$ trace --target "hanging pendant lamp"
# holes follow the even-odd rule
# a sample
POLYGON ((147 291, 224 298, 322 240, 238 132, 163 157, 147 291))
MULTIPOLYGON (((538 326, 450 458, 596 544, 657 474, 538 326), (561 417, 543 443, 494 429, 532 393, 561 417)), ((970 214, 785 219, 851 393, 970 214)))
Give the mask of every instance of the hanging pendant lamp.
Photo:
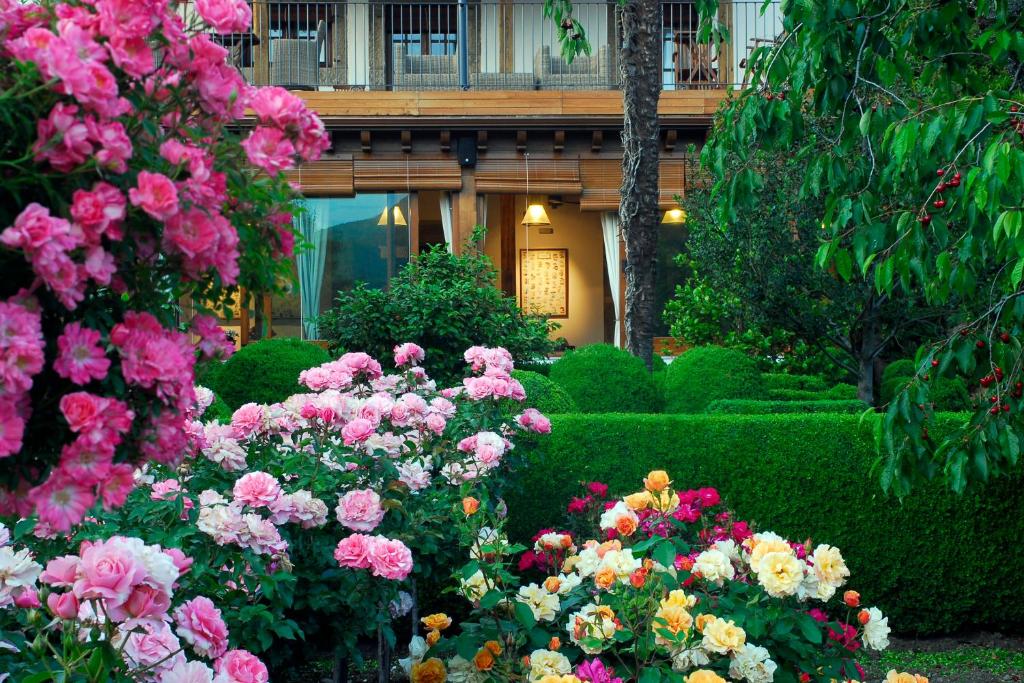
POLYGON ((529 153, 524 154, 526 173, 526 181, 527 207, 522 220, 521 224, 525 226, 550 226, 551 222, 543 205, 539 203, 530 203, 529 194, 529 153))

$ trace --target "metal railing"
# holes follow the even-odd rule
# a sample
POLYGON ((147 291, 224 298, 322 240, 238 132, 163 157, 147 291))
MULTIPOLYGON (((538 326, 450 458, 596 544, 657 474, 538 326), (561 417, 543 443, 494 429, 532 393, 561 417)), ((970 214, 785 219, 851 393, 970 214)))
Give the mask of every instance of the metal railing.
MULTIPOLYGON (((606 90, 619 88, 617 49, 622 34, 618 2, 574 2, 574 18, 584 26, 593 51, 568 63, 562 58, 555 23, 543 16, 543 0, 453 0, 449 2, 377 2, 366 0, 314 2, 254 0, 251 31, 214 38, 225 45, 249 82, 313 90, 357 89, 362 90, 606 90)), ((777 2, 763 9, 761 0, 722 2, 719 19, 729 28, 730 42, 713 44, 698 40, 698 16, 693 2, 662 2, 662 83, 666 90, 733 87, 746 83, 746 65, 752 50, 775 43, 782 33, 781 14, 777 2)))

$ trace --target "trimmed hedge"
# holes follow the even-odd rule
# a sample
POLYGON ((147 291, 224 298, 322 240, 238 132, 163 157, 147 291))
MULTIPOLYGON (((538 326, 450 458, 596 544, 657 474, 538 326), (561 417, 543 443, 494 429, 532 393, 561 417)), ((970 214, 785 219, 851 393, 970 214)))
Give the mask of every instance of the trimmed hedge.
POLYGON ((281 401, 302 389, 297 382, 298 375, 303 370, 318 366, 331 360, 330 355, 319 346, 295 338, 276 338, 259 341, 245 346, 225 361, 214 377, 213 386, 207 385, 233 410, 249 402, 270 404, 281 401))
POLYGON ((851 384, 841 383, 835 385, 824 392, 822 397, 835 400, 850 399, 858 399, 858 386, 851 384))
POLYGON ((692 348, 676 358, 668 368, 665 380, 665 413, 702 413, 716 399, 756 399, 765 395, 761 374, 752 359, 740 351, 714 346, 692 348))
POLYGON ((214 400, 203 414, 201 419, 205 422, 212 421, 216 421, 225 424, 230 423, 233 411, 220 397, 215 395, 214 400))
POLYGON ((869 406, 860 400, 783 400, 769 401, 737 399, 721 399, 713 402, 709 405, 706 412, 711 413, 740 414, 771 414, 794 413, 863 413, 869 406))
POLYGON ((661 396, 655 381, 641 359, 624 350, 606 344, 593 344, 567 353, 552 364, 549 374, 550 379, 563 387, 573 399, 582 413, 660 413, 662 403, 661 396))
MULTIPOLYGON (((877 457, 872 433, 875 417, 861 424, 858 416, 816 414, 755 416, 697 415, 564 415, 553 418, 553 431, 529 452, 528 465, 518 472, 515 488, 508 497, 511 535, 517 540, 527 539, 537 530, 564 520, 564 507, 583 481, 601 480, 617 493, 635 492, 650 469, 666 469, 680 488, 714 486, 742 519, 752 520, 760 529, 840 547, 854 578, 848 586, 891 616, 890 624, 902 633, 947 633, 974 628, 994 628, 1004 632, 1024 629, 1024 591, 1020 590, 1019 567, 1024 557, 1019 540, 1024 534, 1024 477, 1019 473, 958 497, 936 482, 922 485, 902 502, 884 496, 872 467, 877 457)), ((959 416, 939 415, 932 430, 950 429, 959 416)))
POLYGON ((768 399, 778 401, 796 401, 821 400, 825 398, 823 391, 817 391, 794 389, 769 389, 766 393, 768 399))
MULTIPOLYGON (((931 380, 930 393, 930 399, 937 410, 948 411, 967 411, 972 409, 970 393, 965 382, 959 377, 936 377, 931 380)), ((889 364, 883 373, 881 396, 883 403, 888 403, 909 383, 916 373, 915 364, 909 360, 900 360, 889 364)))
POLYGON ((800 375, 767 373, 762 374, 763 384, 767 390, 794 390, 813 391, 817 392, 826 390, 826 383, 821 377, 814 375, 800 375))
POLYGON ((883 370, 882 379, 883 384, 892 379, 898 377, 912 377, 917 373, 917 368, 913 361, 908 359, 901 359, 889 363, 883 370))
POLYGON ((533 362, 529 361, 523 362, 516 361, 515 365, 517 369, 524 371, 528 371, 537 373, 546 377, 550 374, 551 363, 545 362, 533 362))
POLYGON ((546 415, 579 412, 576 404, 570 395, 559 385, 547 377, 535 372, 523 370, 512 370, 512 376, 522 384, 527 396, 525 403, 516 409, 531 407, 535 408, 546 415))

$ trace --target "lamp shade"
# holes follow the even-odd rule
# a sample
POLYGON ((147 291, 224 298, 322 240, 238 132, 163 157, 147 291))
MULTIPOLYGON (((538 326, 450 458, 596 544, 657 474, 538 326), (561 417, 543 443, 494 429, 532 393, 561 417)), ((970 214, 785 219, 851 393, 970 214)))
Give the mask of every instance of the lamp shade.
MULTIPOLYGON (((399 204, 395 204, 392 209, 393 225, 398 226, 407 226, 408 224, 399 204)), ((389 217, 388 214, 388 209, 386 206, 381 213, 377 225, 380 226, 387 226, 389 217)))
POLYGON ((679 225, 687 223, 687 215, 686 211, 680 208, 673 208, 666 211, 661 222, 663 224, 679 225))
POLYGON ((528 206, 521 223, 526 226, 535 225, 551 225, 550 220, 544 208, 541 204, 534 203, 528 206))

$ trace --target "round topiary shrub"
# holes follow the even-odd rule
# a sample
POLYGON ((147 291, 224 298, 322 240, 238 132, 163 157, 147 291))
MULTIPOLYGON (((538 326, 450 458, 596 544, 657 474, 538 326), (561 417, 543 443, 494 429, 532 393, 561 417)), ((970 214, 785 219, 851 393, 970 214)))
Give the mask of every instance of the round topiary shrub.
POLYGON ((661 406, 660 394, 651 373, 647 369, 642 360, 621 349, 606 344, 595 344, 569 352, 552 364, 549 377, 566 390, 582 413, 659 413, 661 406))
POLYGON ((889 363, 883 370, 882 379, 883 385, 897 378, 909 378, 915 376, 917 369, 913 361, 909 359, 901 359, 889 363))
POLYGON ((668 368, 665 384, 665 411, 671 413, 702 413, 714 401, 720 399, 760 399, 765 393, 762 377, 753 360, 745 354, 737 350, 714 346, 692 348, 677 358, 668 368))
POLYGON ((269 404, 278 402, 302 390, 296 379, 301 371, 318 366, 331 360, 329 354, 319 346, 295 338, 279 338, 258 341, 243 347, 224 363, 216 375, 216 386, 211 388, 232 410, 250 402, 269 404))
POLYGON ((546 415, 578 412, 578 408, 575 402, 564 388, 547 377, 537 372, 522 370, 514 370, 511 375, 522 384, 527 397, 521 408, 533 407, 546 415))
POLYGON ((215 421, 224 424, 230 423, 233 411, 220 397, 215 395, 214 400, 206 410, 201 417, 202 421, 206 422, 215 421))
POLYGON ((837 400, 850 400, 858 398, 858 386, 846 383, 838 383, 824 392, 824 397, 828 399, 837 400))

